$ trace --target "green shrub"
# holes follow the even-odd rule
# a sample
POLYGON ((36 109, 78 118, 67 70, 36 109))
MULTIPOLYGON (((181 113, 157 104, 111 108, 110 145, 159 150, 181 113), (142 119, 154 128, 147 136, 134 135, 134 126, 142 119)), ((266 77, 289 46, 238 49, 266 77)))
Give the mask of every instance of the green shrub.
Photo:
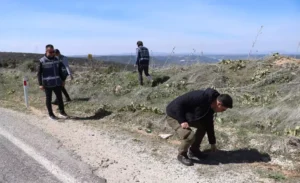
POLYGON ((105 71, 106 74, 110 74, 114 72, 120 72, 120 68, 116 66, 110 65, 110 67, 109 65, 105 71))
POLYGON ((33 61, 25 61, 21 66, 21 70, 25 71, 26 72, 30 71, 31 72, 36 72, 37 70, 37 64, 33 61))
POLYGON ((270 173, 268 176, 268 177, 277 181, 282 181, 286 179, 286 177, 282 174, 278 172, 272 172, 274 173, 270 173))

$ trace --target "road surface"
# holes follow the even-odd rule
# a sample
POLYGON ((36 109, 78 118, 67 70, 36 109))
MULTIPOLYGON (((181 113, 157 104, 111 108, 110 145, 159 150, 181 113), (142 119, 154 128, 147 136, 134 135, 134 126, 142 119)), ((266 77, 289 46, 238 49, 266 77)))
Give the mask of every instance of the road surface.
POLYGON ((92 168, 80 161, 80 158, 63 148, 59 140, 56 139, 50 135, 35 127, 25 122, 31 119, 29 118, 21 118, 11 115, 12 113, 5 109, 0 108, 0 183, 61 183, 59 182, 68 183, 82 183, 106 183, 105 179, 99 177, 93 174, 92 168))

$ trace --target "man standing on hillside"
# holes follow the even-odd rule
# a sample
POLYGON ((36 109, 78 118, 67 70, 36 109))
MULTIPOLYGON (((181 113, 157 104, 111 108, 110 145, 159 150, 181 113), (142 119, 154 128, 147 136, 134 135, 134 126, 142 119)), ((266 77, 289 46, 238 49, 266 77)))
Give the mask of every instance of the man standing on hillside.
MULTIPOLYGON (((72 81, 73 79, 73 77, 71 73, 68 61, 68 58, 66 56, 62 55, 58 49, 54 49, 56 57, 58 57, 59 60, 64 64, 66 71, 66 79, 69 74, 72 81)), ((61 86, 63 87, 61 88, 62 92, 65 96, 66 97, 66 101, 69 102, 71 101, 70 97, 66 89, 65 90, 65 86, 61 86)), ((58 102, 57 97, 54 102, 52 104, 58 105, 58 102)))
POLYGON ((208 87, 207 89, 203 90, 198 90, 189 92, 179 97, 174 100, 168 105, 166 109, 167 115, 167 121, 170 126, 176 131, 181 140, 181 144, 179 148, 179 152, 177 158, 182 164, 189 166, 193 165, 192 159, 201 159, 207 156, 200 151, 200 145, 204 136, 207 132, 208 139, 211 146, 211 151, 216 151, 216 141, 214 129, 214 113, 226 111, 228 108, 232 108, 233 102, 231 97, 227 94, 221 94, 217 91, 208 87), (194 127, 197 128, 195 134, 190 127, 194 127))
POLYGON ((139 67, 138 68, 139 76, 139 81, 140 85, 143 85, 143 71, 148 79, 148 80, 152 81, 152 78, 150 74, 149 73, 149 68, 150 56, 148 48, 144 47, 142 41, 138 41, 137 44, 138 48, 136 50, 136 62, 135 66, 139 67))
POLYGON ((64 80, 66 79, 63 74, 62 67, 64 67, 63 63, 59 61, 57 57, 55 57, 55 54, 53 45, 48 44, 50 45, 46 45, 46 52, 45 56, 40 59, 40 63, 39 63, 37 76, 38 76, 39 87, 40 89, 45 91, 46 97, 46 104, 48 112, 50 119, 56 120, 57 118, 54 114, 52 108, 51 102, 52 98, 52 92, 54 92, 57 98, 59 107, 60 117, 65 117, 66 119, 67 115, 64 110, 64 105, 62 97, 62 93, 61 89, 64 84, 64 80))

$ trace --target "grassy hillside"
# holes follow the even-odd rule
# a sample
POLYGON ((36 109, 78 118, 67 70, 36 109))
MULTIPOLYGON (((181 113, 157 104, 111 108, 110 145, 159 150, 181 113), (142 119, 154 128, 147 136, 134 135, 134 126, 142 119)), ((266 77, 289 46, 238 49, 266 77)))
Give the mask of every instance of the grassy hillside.
MULTIPOLYGON (((216 116, 215 122, 218 144, 220 148, 232 149, 249 148, 255 148, 262 152, 294 160, 296 170, 300 171, 299 159, 300 155, 300 110, 299 106, 300 98, 300 75, 299 60, 275 55, 263 60, 254 61, 240 60, 235 61, 225 60, 216 64, 195 64, 191 66, 175 66, 162 69, 151 70, 155 82, 142 87, 138 85, 137 73, 133 71, 125 71, 112 67, 100 65, 91 66, 87 64, 80 67, 76 61, 72 62, 71 68, 75 71, 74 80, 68 82, 66 87, 74 101, 66 105, 66 112, 78 119, 83 120, 95 119, 91 124, 98 127, 97 119, 107 118, 112 125, 131 130, 140 130, 157 134, 163 132, 174 133, 164 121, 165 106, 176 97, 186 92, 209 87, 215 88, 222 93, 228 93, 234 97, 234 108, 216 116)), ((30 105, 45 112, 45 97, 43 92, 38 89, 37 80, 35 70, 24 69, 24 63, 13 68, 0 69, 0 97, 4 105, 16 108, 21 108, 23 100, 22 77, 26 75, 29 79, 30 105)), ((176 135, 169 140, 177 140, 176 135)))
MULTIPOLYGON (((41 54, 26 53, 6 52, 0 52, 0 68, 8 68, 13 69, 15 68, 22 69, 25 71, 29 70, 31 71, 35 71, 36 67, 36 63, 38 63, 40 58, 44 56, 41 54)), ((69 58, 69 63, 73 65, 74 66, 73 70, 81 70, 86 67, 85 66, 97 69, 102 68, 106 68, 110 67, 110 71, 114 66, 114 69, 120 70, 127 69, 131 70, 133 69, 133 65, 129 65, 127 66, 121 63, 116 62, 112 61, 105 61, 101 60, 91 61, 86 58, 71 57, 67 57, 69 58)))

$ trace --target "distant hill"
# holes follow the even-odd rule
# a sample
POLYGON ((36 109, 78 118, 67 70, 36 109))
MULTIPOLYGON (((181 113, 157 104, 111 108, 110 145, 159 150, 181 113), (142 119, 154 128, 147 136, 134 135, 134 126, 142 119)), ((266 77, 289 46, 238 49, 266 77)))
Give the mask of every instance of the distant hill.
MULTIPOLYGON (((165 63, 169 64, 180 65, 188 65, 192 64, 196 62, 201 63, 215 63, 220 61, 224 59, 227 60, 243 60, 248 59, 248 54, 225 54, 227 55, 219 54, 211 54, 200 56, 201 55, 181 54, 172 54, 172 55, 165 53, 161 53, 159 54, 155 54, 152 58, 151 63, 152 65, 161 66, 165 64, 165 63)), ((112 55, 93 55, 93 59, 108 62, 115 62, 119 63, 132 65, 135 63, 135 59, 136 59, 135 55, 125 54, 121 55, 119 54, 116 54, 112 55)), ((270 56, 270 54, 253 54, 249 57, 252 59, 261 59, 267 56, 270 56)), ((282 55, 290 57, 295 57, 295 54, 282 54, 282 55)), ((80 58, 87 57, 86 55, 76 55, 78 56, 71 56, 80 58)), ((300 55, 297 55, 296 58, 300 58, 300 55)))
MULTIPOLYGON (((219 60, 214 58, 203 56, 180 55, 171 55, 164 56, 166 55, 163 55, 159 56, 155 56, 151 57, 151 63, 152 65, 161 66, 165 64, 172 64, 176 65, 187 64, 191 64, 196 62, 205 63, 215 63, 219 61, 219 60)), ((136 60, 136 56, 134 55, 124 55, 120 56, 112 55, 110 56, 94 56, 94 59, 103 61, 108 62, 116 62, 124 64, 135 64, 136 60)))
MULTIPOLYGON (((9 52, 0 52, 0 67, 7 68, 15 68, 23 64, 29 64, 33 71, 36 64, 37 63, 38 63, 40 58, 43 57, 43 54, 29 53, 9 52)), ((92 62, 86 58, 82 57, 68 57, 69 61, 69 64, 80 67, 81 66, 87 65, 96 64, 102 67, 106 67, 113 66, 119 68, 124 68, 125 66, 120 62, 114 62, 112 61, 108 62, 104 61, 98 62, 92 62)), ((126 68, 129 69, 133 69, 133 66, 126 66, 126 68)))
MULTIPOLYGON (((237 60, 241 59, 242 60, 248 59, 248 54, 227 54, 225 55, 217 54, 215 55, 207 55, 207 56, 212 58, 221 60, 224 59, 237 60)), ((253 54, 249 57, 252 59, 260 59, 265 57, 268 56, 273 55, 271 54, 253 54)), ((296 58, 300 58, 300 55, 292 54, 281 54, 279 55, 296 58)))
MULTIPOLYGON (((201 55, 181 54, 158 54, 151 57, 151 62, 149 63, 153 66, 159 67, 165 65, 190 65, 196 63, 216 63, 224 59, 227 60, 239 60, 239 59, 243 60, 248 58, 248 54, 229 54, 225 55, 217 54, 206 55, 200 56, 201 55)), ((136 59, 135 55, 124 54, 122 55, 93 55, 94 61, 100 61, 107 64, 111 63, 112 64, 121 64, 127 65, 130 67, 135 64, 136 59)), ((44 55, 42 54, 28 53, 6 52, 0 52, 0 62, 4 60, 14 61, 17 62, 21 62, 25 60, 34 60, 36 61, 44 55)), ((78 64, 83 63, 88 63, 87 55, 75 55, 71 56, 67 56, 70 58, 70 62, 78 64)), ((263 54, 254 54, 250 56, 253 59, 261 59, 269 55, 263 54)), ((296 56, 291 54, 282 54, 285 56, 292 57, 296 56)), ((295 57, 299 58, 300 58, 300 54, 295 57)))

